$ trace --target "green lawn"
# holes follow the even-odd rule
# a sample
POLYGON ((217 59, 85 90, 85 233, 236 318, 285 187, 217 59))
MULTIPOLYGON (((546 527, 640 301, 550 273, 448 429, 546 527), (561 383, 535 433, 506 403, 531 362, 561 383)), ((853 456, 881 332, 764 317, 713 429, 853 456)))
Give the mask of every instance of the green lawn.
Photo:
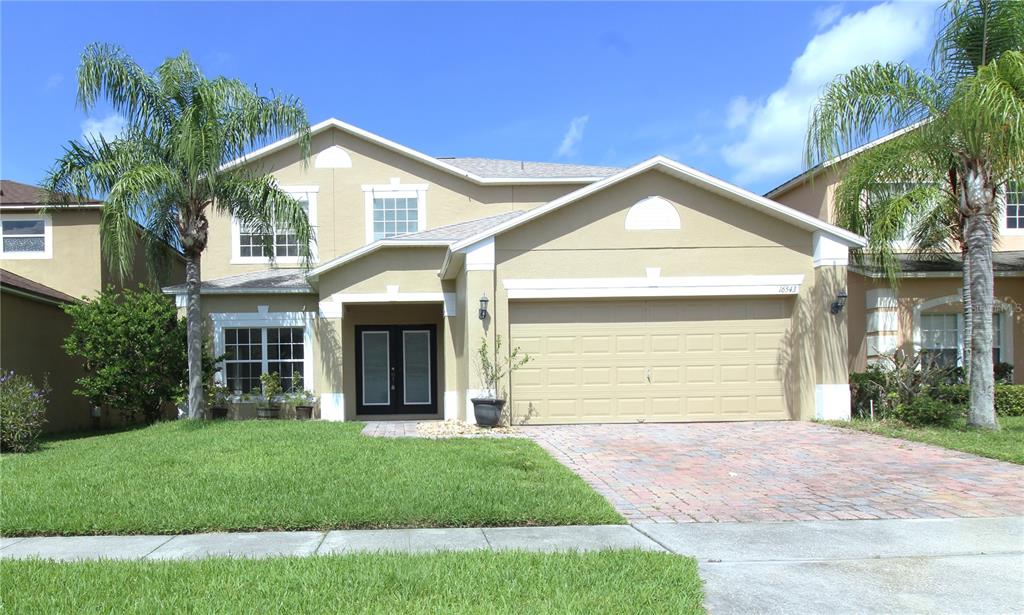
POLYGON ((191 562, 135 562, 115 561, 56 563, 37 560, 0 562, 0 594, 6 612, 103 613, 353 613, 703 613, 701 584, 694 560, 669 554, 632 551, 605 551, 581 554, 561 554, 470 552, 423 555, 376 554, 256 560, 214 559, 191 562))
POLYGON ((625 522, 602 497, 533 442, 525 439, 390 439, 361 437, 362 424, 288 421, 242 421, 204 422, 180 421, 120 433, 45 442, 42 451, 0 458, 0 535, 179 533, 232 530, 549 525, 619 523, 625 522))
POLYGON ((856 419, 849 422, 833 421, 826 422, 834 426, 859 430, 885 436, 927 443, 947 448, 971 453, 986 457, 1024 464, 1024 417, 998 417, 1002 430, 992 431, 967 428, 962 421, 957 425, 949 428, 931 427, 914 428, 893 422, 856 419))

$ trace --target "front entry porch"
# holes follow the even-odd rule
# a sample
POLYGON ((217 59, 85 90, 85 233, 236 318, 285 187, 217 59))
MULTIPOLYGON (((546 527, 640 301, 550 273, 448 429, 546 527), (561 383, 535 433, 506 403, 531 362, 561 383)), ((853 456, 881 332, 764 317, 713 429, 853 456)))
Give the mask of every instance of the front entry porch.
POLYGON ((447 326, 442 302, 431 303, 374 303, 345 305, 341 321, 341 365, 343 389, 344 420, 418 420, 443 419, 445 409, 445 343, 447 326))

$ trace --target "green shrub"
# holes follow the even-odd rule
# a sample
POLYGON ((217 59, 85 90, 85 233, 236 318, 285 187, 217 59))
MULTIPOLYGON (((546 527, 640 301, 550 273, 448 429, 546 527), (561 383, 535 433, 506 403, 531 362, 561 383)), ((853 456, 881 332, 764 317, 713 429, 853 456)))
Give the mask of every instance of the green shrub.
POLYGON ((28 452, 38 448, 38 440, 45 422, 45 413, 49 389, 44 380, 43 387, 36 387, 32 380, 24 375, 18 375, 11 371, 0 374, 0 451, 11 452, 28 452))
POLYGON ((159 418, 162 404, 175 398, 184 389, 187 372, 186 330, 184 321, 178 319, 175 304, 163 295, 141 288, 137 291, 127 290, 117 292, 109 288, 90 301, 69 305, 64 309, 73 319, 72 333, 65 339, 65 349, 69 355, 83 358, 87 375, 77 380, 76 394, 86 397, 92 405, 119 411, 126 420, 133 420, 140 412, 149 422, 159 418))
POLYGON ((873 408, 875 415, 883 412, 883 400, 886 390, 886 372, 877 366, 870 366, 866 372, 851 373, 849 379, 851 391, 852 410, 854 415, 862 418, 871 417, 873 408))
POLYGON ((1013 384, 1013 374, 1014 368, 1012 364, 1003 362, 995 363, 994 370, 994 376, 997 384, 1013 384))
POLYGON ((964 413, 962 408, 943 400, 937 399, 929 395, 921 395, 910 400, 897 402, 891 410, 890 416, 902 422, 912 426, 948 426, 964 413))
POLYGON ((956 384, 952 385, 945 385, 932 389, 931 394, 934 398, 959 407, 966 409, 969 404, 970 396, 970 390, 968 385, 964 384, 956 384))
POLYGON ((995 388, 995 409, 998 416, 1024 416, 1024 385, 1001 384, 997 384, 995 388))

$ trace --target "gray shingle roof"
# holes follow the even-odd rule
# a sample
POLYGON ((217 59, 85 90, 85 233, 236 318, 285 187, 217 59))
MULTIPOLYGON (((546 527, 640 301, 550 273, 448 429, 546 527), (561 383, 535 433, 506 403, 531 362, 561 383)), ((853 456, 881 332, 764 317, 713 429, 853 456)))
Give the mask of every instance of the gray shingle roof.
MULTIPOLYGON (((909 253, 897 255, 902 272, 908 273, 962 272, 961 258, 960 254, 937 255, 909 253)), ((1001 251, 993 253, 993 269, 996 274, 1024 273, 1024 251, 1001 251)), ((883 270, 869 259, 865 259, 865 263, 851 267, 867 275, 876 276, 883 275, 883 270)))
MULTIPOLYGON (((291 269, 270 269, 208 280, 204 280, 201 284, 201 293, 207 293, 216 294, 220 292, 236 293, 246 291, 262 293, 311 293, 315 292, 305 279, 305 269, 293 268, 291 269)), ((186 292, 185 283, 163 288, 166 293, 178 294, 186 292)))
POLYGON ((610 176, 622 170, 618 167, 542 162, 495 159, 474 157, 439 157, 440 160, 484 178, 530 178, 547 179, 592 177, 597 178, 610 176))
POLYGON ((454 242, 470 237, 525 213, 524 211, 510 211, 491 216, 459 223, 443 226, 419 232, 392 237, 393 240, 416 240, 421 241, 425 240, 448 241, 454 242))

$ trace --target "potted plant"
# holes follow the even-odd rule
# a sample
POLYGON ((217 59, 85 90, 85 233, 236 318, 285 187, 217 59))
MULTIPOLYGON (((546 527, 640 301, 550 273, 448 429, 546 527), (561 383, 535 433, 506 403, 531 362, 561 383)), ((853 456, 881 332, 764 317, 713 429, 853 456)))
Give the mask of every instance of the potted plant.
POLYGON ((264 405, 257 407, 257 419, 277 419, 280 415, 279 397, 283 391, 279 374, 275 373, 265 373, 260 376, 261 388, 264 405))
POLYGON ((502 338, 496 334, 493 354, 490 349, 486 337, 482 339, 478 350, 477 365, 478 375, 482 388, 482 396, 472 399, 476 423, 483 427, 494 427, 500 424, 508 392, 504 390, 499 394, 499 389, 507 376, 527 363, 530 359, 529 355, 522 353, 518 347, 512 348, 507 357, 501 356, 502 338))
POLYGON ((231 393, 227 387, 220 383, 214 382, 206 388, 208 398, 207 403, 210 409, 210 419, 225 419, 228 415, 228 403, 230 399, 231 393))
POLYGON ((293 376, 293 382, 289 399, 294 407, 297 420, 307 420, 312 419, 313 405, 313 396, 311 392, 305 390, 302 383, 302 375, 296 372, 293 376))

